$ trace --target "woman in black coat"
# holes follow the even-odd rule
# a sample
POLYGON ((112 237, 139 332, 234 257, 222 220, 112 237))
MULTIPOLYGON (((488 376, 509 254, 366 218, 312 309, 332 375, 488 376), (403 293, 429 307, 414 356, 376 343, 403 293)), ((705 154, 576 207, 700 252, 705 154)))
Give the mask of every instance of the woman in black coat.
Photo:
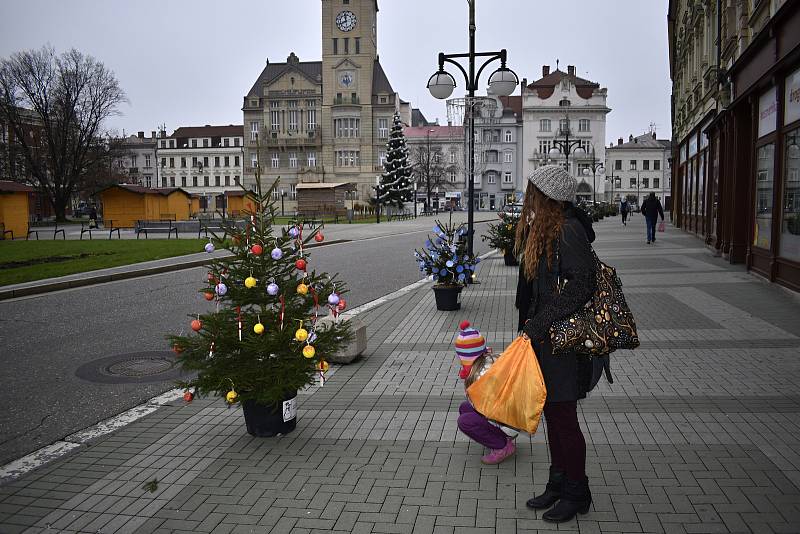
POLYGON ((551 459, 550 476, 545 492, 527 502, 527 506, 534 509, 552 508, 543 515, 543 519, 555 522, 569 521, 578 513, 587 513, 592 501, 585 472, 586 445, 577 417, 577 400, 586 397, 591 371, 587 358, 580 358, 574 353, 553 354, 549 330, 554 321, 567 317, 582 307, 590 298, 595 288, 595 265, 590 243, 595 239, 591 222, 582 210, 574 207, 571 201, 575 198, 576 181, 560 166, 551 165, 538 168, 530 177, 517 234, 517 249, 521 256, 516 305, 519 310, 519 330, 532 341, 545 381, 547 397, 544 409, 551 459))

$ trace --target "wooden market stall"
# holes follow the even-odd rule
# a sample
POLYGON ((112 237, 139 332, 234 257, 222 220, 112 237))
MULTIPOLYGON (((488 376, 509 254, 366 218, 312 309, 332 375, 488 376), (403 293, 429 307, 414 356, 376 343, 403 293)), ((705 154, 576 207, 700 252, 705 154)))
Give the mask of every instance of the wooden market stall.
POLYGON ((345 201, 346 199, 345 192, 351 190, 354 186, 349 183, 301 183, 296 185, 297 199, 297 210, 300 215, 312 216, 337 215, 344 216, 347 212, 345 201))
POLYGON ((2 228, 3 234, 0 239, 13 238, 18 238, 27 236, 29 223, 29 207, 30 197, 34 191, 32 187, 19 183, 7 181, 0 181, 0 228, 2 228))
POLYGON ((181 188, 148 188, 136 185, 121 184, 111 186, 99 192, 104 220, 112 220, 115 227, 133 228, 138 220, 189 220, 192 199, 190 194, 181 188))
POLYGON ((228 217, 236 218, 244 216, 246 211, 255 211, 255 197, 253 193, 240 190, 231 190, 229 191, 225 191, 225 201, 227 209, 226 213, 228 217))

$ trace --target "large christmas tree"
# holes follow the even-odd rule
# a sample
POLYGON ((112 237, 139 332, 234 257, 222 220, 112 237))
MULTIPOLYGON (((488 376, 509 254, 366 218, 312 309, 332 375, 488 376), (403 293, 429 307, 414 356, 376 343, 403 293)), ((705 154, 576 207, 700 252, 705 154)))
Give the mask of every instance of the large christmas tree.
POLYGON ((307 246, 311 241, 322 242, 324 238, 317 228, 305 234, 300 226, 283 227, 279 235, 272 235, 276 211, 271 198, 278 181, 266 190, 262 190, 261 177, 256 173, 256 190, 246 192, 249 206, 244 223, 232 221, 223 223, 227 236, 217 235, 205 246, 207 253, 224 246, 233 256, 212 260, 207 278, 197 291, 214 304, 211 312, 192 315, 190 325, 194 334, 168 337, 185 371, 197 372, 197 377, 181 384, 186 390, 185 398, 190 401, 195 394, 212 394, 225 398, 229 404, 251 401, 263 406, 275 406, 314 380, 318 374, 322 380, 328 367, 326 357, 342 349, 353 337, 347 322, 338 320, 338 314, 344 310, 346 287, 333 276, 311 269, 307 246), (332 317, 321 321, 329 313, 332 317))
POLYGON ((413 193, 411 175, 411 167, 408 161, 408 150, 402 124, 399 113, 395 113, 389 140, 386 145, 388 150, 384 162, 384 172, 381 176, 379 185, 376 189, 378 203, 382 206, 391 206, 402 210, 404 203, 413 201, 413 193))

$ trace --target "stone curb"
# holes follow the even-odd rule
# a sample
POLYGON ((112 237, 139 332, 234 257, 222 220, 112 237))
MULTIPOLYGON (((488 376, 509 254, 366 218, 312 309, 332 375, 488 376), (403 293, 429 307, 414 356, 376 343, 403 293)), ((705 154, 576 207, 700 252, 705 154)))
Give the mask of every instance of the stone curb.
MULTIPOLYGON (((91 276, 70 280, 49 282, 45 280, 40 284, 21 288, 4 290, 0 289, 0 300, 6 300, 20 297, 47 293, 66 289, 75 288, 121 280, 135 278, 203 266, 208 264, 209 259, 202 259, 152 267, 127 270, 116 273, 91 276)), ((340 239, 328 242, 308 244, 305 248, 313 248, 349 242, 349 239, 340 239)), ((233 255, 215 256, 213 259, 227 258, 233 255)))

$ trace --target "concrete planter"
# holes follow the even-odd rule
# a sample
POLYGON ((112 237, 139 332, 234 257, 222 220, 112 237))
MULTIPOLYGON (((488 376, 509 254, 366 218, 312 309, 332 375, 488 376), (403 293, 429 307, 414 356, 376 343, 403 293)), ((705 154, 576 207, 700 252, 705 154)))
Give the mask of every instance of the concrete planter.
MULTIPOLYGON (((347 364, 352 362, 362 354, 366 350, 367 342, 366 325, 355 316, 344 313, 339 316, 339 321, 347 321, 350 325, 354 338, 346 348, 338 353, 333 355, 327 355, 326 360, 331 363, 342 364, 347 364)), ((319 320, 320 327, 335 320, 330 315, 319 320)))

